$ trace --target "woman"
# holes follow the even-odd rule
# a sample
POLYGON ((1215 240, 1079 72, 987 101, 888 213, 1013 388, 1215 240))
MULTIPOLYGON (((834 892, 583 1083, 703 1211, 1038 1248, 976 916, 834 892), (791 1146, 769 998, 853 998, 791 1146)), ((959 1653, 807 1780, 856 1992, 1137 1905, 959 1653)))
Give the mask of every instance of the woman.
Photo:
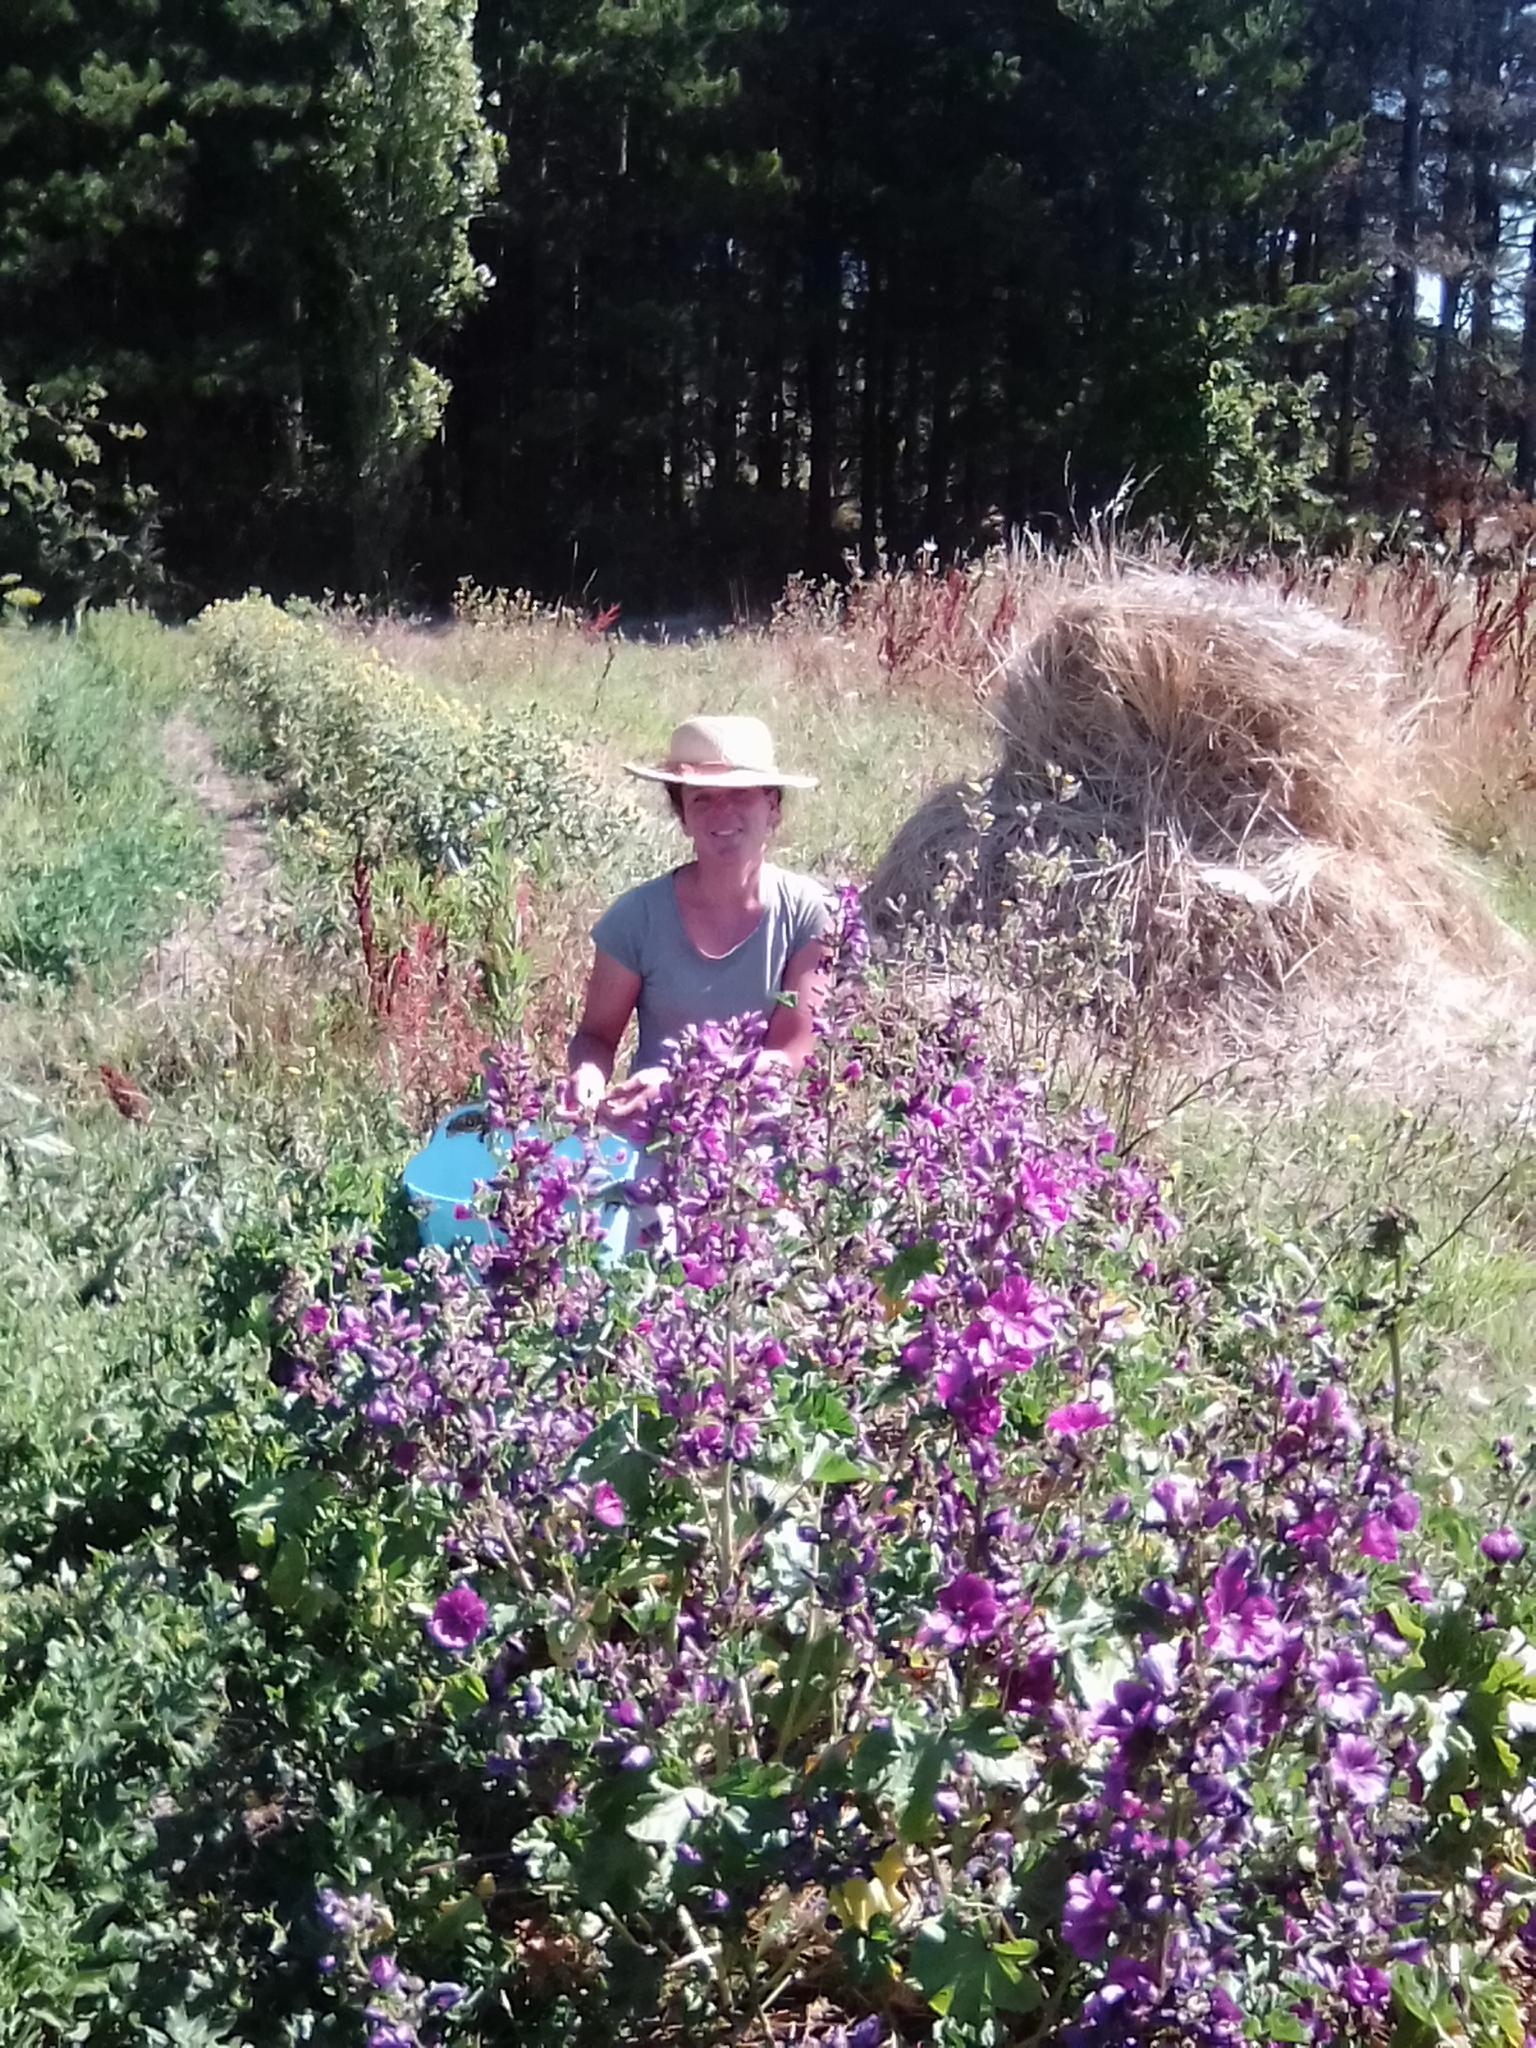
POLYGON ((782 789, 815 787, 815 778, 781 771, 767 727, 755 718, 695 717, 676 727, 661 765, 626 764, 629 774, 667 786, 675 815, 693 849, 693 860, 619 897, 592 928, 595 952, 581 1024, 571 1042, 565 1107, 572 1114, 597 1115, 610 1126, 644 1130, 665 1073, 666 1047, 686 1026, 750 1015, 769 1015, 765 1048, 796 1072, 812 1046, 814 1014, 823 994, 824 936, 833 918, 830 897, 815 880, 780 869, 765 858, 781 814, 782 789), (639 1038, 631 1076, 615 1088, 610 1084, 617 1048, 632 1015, 638 1015, 639 1038))

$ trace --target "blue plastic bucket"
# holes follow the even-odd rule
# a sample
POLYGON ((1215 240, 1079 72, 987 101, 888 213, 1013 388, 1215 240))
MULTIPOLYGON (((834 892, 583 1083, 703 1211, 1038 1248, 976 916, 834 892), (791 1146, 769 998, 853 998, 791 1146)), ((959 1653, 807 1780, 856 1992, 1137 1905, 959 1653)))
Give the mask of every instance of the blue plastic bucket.
MULTIPOLYGON (((421 1244, 443 1247, 489 1245, 498 1237, 492 1220, 482 1214, 459 1215, 459 1210, 474 1210, 477 1191, 503 1170, 510 1147, 506 1133, 488 1133, 483 1106, 471 1104, 450 1111, 403 1170, 401 1185, 417 1217, 421 1244)), ((632 1176, 640 1155, 612 1133, 601 1133, 585 1184, 566 1201, 567 1211, 595 1208, 602 1227, 602 1247, 613 1256, 624 1254, 631 1210, 619 1190, 632 1176)), ((553 1142, 551 1158, 581 1164, 588 1160, 588 1147, 573 1134, 553 1142)), ((526 1125, 520 1135, 537 1134, 540 1127, 526 1125)))

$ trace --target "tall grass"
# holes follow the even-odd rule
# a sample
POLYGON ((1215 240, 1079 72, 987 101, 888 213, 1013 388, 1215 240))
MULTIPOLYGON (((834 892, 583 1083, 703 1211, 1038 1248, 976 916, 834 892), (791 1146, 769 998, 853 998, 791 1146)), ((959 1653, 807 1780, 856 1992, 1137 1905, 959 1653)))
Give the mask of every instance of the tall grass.
POLYGON ((67 982, 78 975, 125 973, 191 903, 211 899, 218 871, 215 837, 196 806, 169 781, 161 749, 162 720, 185 686, 179 658, 157 661, 139 622, 109 622, 74 639, 15 635, 7 649, 0 695, 0 901, 0 992, 8 974, 67 982))
MULTIPOLYGON (((1188 568, 1172 545, 1094 533, 1064 552, 1019 543, 957 565, 926 558, 823 584, 793 582, 769 622, 676 646, 644 644, 530 599, 465 590, 452 622, 426 627, 401 620, 336 619, 337 629, 368 635, 402 665, 488 706, 557 708, 587 733, 593 759, 612 774, 630 753, 655 754, 676 719, 701 709, 754 711, 776 725, 795 761, 823 775, 822 789, 796 806, 785 850, 809 865, 866 874, 916 800, 938 783, 977 772, 993 751, 975 708, 1000 688, 1009 660, 1053 615, 1067 592, 1104 575, 1188 568)), ((1203 572, 1313 603, 1334 618, 1377 635, 1398 675, 1401 698, 1429 730, 1435 790, 1453 832, 1501 861, 1536 838, 1536 721, 1531 670, 1536 644, 1536 563, 1492 573, 1424 552, 1394 559, 1292 555, 1203 572)))
MULTIPOLYGON (((980 766, 988 750, 965 692, 893 691, 878 667, 861 663, 855 643, 830 625, 835 658, 822 665, 807 661, 800 635, 744 629, 678 644, 638 642, 588 630, 566 615, 472 593, 448 626, 428 628, 405 621, 338 622, 345 631, 364 634, 401 666, 496 712, 556 709, 620 804, 625 759, 659 759, 672 727, 698 712, 752 714, 769 722, 787 765, 819 776, 819 788, 790 798, 779 852, 785 860, 838 878, 866 874, 897 824, 933 781, 980 766)), ((634 859, 613 864, 602 880, 614 886, 654 871, 657 854, 676 846, 663 798, 647 791, 642 797, 650 825, 633 836, 634 859)))

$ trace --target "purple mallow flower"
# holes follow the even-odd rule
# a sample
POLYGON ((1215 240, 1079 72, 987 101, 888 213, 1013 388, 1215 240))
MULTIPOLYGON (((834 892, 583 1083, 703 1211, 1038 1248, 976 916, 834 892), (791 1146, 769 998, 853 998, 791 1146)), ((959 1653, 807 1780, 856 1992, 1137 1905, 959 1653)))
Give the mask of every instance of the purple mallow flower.
POLYGON ((1516 1562, 1523 1556, 1525 1546, 1523 1540, 1511 1529, 1506 1526, 1489 1531, 1480 1539, 1479 1548, 1483 1556, 1495 1565, 1501 1565, 1516 1562))
POLYGON ((625 1512, 622 1500, 613 1486, 606 1482, 601 1482, 592 1488, 589 1503, 589 1510, 593 1520, 603 1527, 609 1529, 619 1529, 625 1524, 625 1512))
POLYGON ((1112 1417, 1095 1401, 1080 1401, 1059 1406, 1046 1417, 1045 1429, 1062 1437, 1072 1438, 1110 1426, 1112 1417))
POLYGON ((1326 1652, 1314 1667, 1319 1704, 1325 1717, 1340 1727, 1357 1727, 1371 1717, 1380 1702, 1378 1688, 1369 1676, 1364 1662, 1350 1649, 1326 1652))
POLYGON ((1356 1735, 1344 1735, 1336 1742, 1328 1759, 1328 1776, 1335 1787, 1352 1804, 1363 1807, 1380 1804, 1387 1798, 1391 1780, 1391 1768, 1387 1759, 1376 1745, 1366 1738, 1356 1735))
POLYGON ((1026 1275, 1013 1275, 988 1296, 981 1317, 996 1344, 1000 1363, 1009 1371, 1025 1370, 1053 1342, 1060 1316, 1060 1305, 1026 1275))
POLYGON ((425 1631, 431 1641, 440 1649, 453 1654, 465 1655, 485 1633, 488 1617, 487 1605, 469 1586, 461 1584, 450 1589, 439 1597, 425 1626, 425 1631))
POLYGON ((1062 1941, 1079 1960, 1093 1960, 1103 1952, 1119 1905, 1109 1880, 1101 1870, 1085 1874, 1079 1873, 1068 1878, 1061 1928, 1062 1941))
MULTIPOLYGON (((1422 1946, 1431 1915, 1416 1904, 1423 1801, 1410 1722, 1390 1715, 1374 1673, 1408 1657, 1382 1599, 1425 1599, 1419 1504, 1369 1369, 1359 1375, 1344 1298, 1285 1312, 1262 1285, 1240 1300, 1216 1265, 1197 1291, 1156 1258, 1160 1187, 1094 1119, 1059 1120, 1037 1085, 993 1066, 975 1005, 960 1001, 909 1049, 832 991, 832 1022, 791 1102, 754 1075, 755 1050, 721 1027, 683 1036, 664 1092, 656 1193, 667 1242, 653 1260, 602 1270, 564 1200, 576 1177, 527 1132, 544 1112, 525 1074, 494 1083, 510 1159, 478 1285, 425 1254, 416 1275, 335 1260, 326 1311, 292 1332, 323 1430, 359 1484, 436 1490, 456 1574, 490 1588, 509 1628, 488 1678, 487 1765, 540 1827, 572 1822, 594 1801, 629 1817, 649 1808, 680 1769, 709 1789, 725 1756, 751 1754, 777 1699, 786 1709, 763 1820, 774 1857, 724 1871, 713 1827, 677 1845, 668 1883, 695 1916, 751 1927, 775 1888, 830 1890, 870 1871, 902 1828, 906 1758, 934 1745, 933 1810, 958 1826, 953 1910, 978 1932, 1024 1850, 996 1828, 1021 1792, 1067 1865, 1050 1975, 1063 1973, 1062 2048, 1128 2048, 1157 2038, 1242 2048, 1235 1991, 1316 2042, 1373 2031, 1391 1992, 1382 1974, 1422 1946), (837 1686, 797 1690, 792 1646, 807 1598, 835 1617, 837 1686), (1144 1289, 1147 1355, 1107 1384, 1105 1296, 1144 1289), (843 1476, 787 1496, 784 1477, 813 1434, 843 1476), (645 1458, 646 1484, 626 1501, 603 1479, 616 1434, 645 1458), (929 1269, 891 1298, 891 1261, 910 1248, 929 1269), (1049 1398, 1015 1376, 1050 1359, 1049 1398), (1316 1868, 1296 1864, 1298 1838, 1317 1840, 1316 1868)), ((337 1900, 316 1939, 352 1990, 376 1999, 359 2029, 416 2029, 430 2043, 459 1987, 357 1981, 388 1937, 372 1903, 337 1900)), ((1483 1888, 1476 1913, 1447 1893, 1444 1937, 1514 1942, 1520 1907, 1483 1888)), ((431 1640, 465 1656, 488 1630, 484 1600, 461 1583, 432 1610, 431 1640)), ((918 1866, 905 1877, 896 1952, 946 1906, 918 1866)), ((1479 1826, 1504 1827, 1503 1793, 1479 1787, 1479 1826)), ((1510 1530, 1484 1540, 1490 1566, 1521 1554, 1510 1530)))
POLYGON ((1207 1620, 1206 1643, 1217 1657, 1244 1663, 1265 1663, 1278 1656, 1288 1640, 1272 1598, 1251 1592, 1243 1558, 1239 1556, 1230 1559, 1217 1570, 1204 1606, 1207 1620))
POLYGON ((962 1573, 940 1591, 937 1610, 929 1615, 918 1635, 918 1643, 935 1645, 947 1651, 959 1651, 991 1639, 997 1632, 1001 1608, 996 1590, 988 1580, 974 1573, 962 1573))

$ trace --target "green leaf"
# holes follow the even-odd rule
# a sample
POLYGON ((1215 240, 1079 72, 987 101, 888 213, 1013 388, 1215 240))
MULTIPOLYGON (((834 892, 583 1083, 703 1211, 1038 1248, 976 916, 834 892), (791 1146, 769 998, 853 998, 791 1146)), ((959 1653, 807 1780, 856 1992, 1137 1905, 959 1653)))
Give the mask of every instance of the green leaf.
POLYGON ((635 1818, 628 1823, 626 1830, 632 1840, 668 1849, 675 1848, 694 1821, 712 1811, 718 1802, 700 1787, 658 1786, 645 1800, 635 1818))
POLYGON ((324 1506, 338 1495, 338 1483, 325 1473, 299 1466, 247 1487, 235 1504, 234 1517, 245 1556, 253 1558, 283 1537, 308 1535, 324 1506))
POLYGON ((427 1937, 433 1948, 453 1948, 470 1929, 483 1923, 485 1916, 482 1900, 474 1892, 464 1892, 445 1904, 427 1929, 427 1937))
POLYGON ((849 1458, 840 1451, 828 1450, 817 1461, 810 1475, 812 1483, 828 1485, 864 1481, 877 1476, 873 1469, 849 1458))
POLYGON ((919 1277, 939 1271, 942 1264, 942 1249, 936 1240, 924 1240, 903 1250, 877 1274, 883 1298, 892 1307, 901 1307, 912 1285, 919 1277))
POLYGON ((934 1797, 956 1752, 953 1739, 946 1734, 927 1738, 916 1746, 911 1767, 911 1789, 899 1820, 900 1838, 907 1842, 920 1842, 934 1831, 934 1797))
POLYGON ((297 1536, 284 1540, 266 1582, 268 1595, 274 1606, 285 1612, 297 1613, 308 1587, 310 1557, 307 1545, 297 1536))
POLYGON ((815 1388, 796 1403, 794 1412, 797 1419, 814 1433, 836 1437, 846 1437, 856 1433, 856 1425, 844 1400, 831 1388, 815 1388))
POLYGON ((962 2026, 975 2027, 998 2012, 1025 2013, 1038 2009, 1044 1999, 1038 1979, 1027 1967, 1037 1953, 1037 1944, 1024 1939, 994 1944, 972 1930, 950 1927, 932 1920, 920 1928, 913 1945, 910 1972, 934 2011, 962 2026))
POLYGON ((1245 2030, 1247 2037, 1259 2041, 1298 2044, 1308 2042, 1312 2037, 1305 2025, 1291 2012, 1273 2011, 1251 2020, 1245 2030))
POLYGON ((484 1678, 477 1671, 465 1671, 456 1675, 448 1681, 443 1690, 443 1705, 450 1718, 457 1724, 469 1719, 487 1704, 488 1693, 484 1678))

